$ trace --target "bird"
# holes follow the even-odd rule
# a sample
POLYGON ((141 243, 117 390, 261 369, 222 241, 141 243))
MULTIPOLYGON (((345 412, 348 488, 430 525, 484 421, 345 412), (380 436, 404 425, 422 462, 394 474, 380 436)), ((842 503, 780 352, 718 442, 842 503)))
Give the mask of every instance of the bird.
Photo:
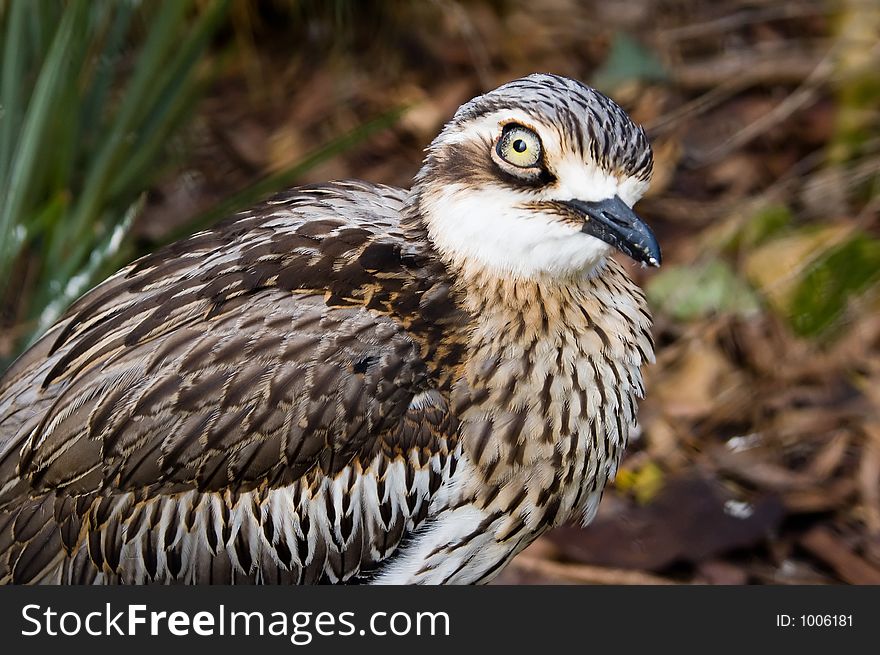
POLYGON ((654 360, 651 315, 645 295, 614 254, 622 253, 643 267, 660 266, 661 251, 653 231, 632 209, 648 188, 654 163, 647 135, 611 98, 571 78, 541 73, 510 81, 463 104, 427 148, 410 190, 352 180, 291 188, 210 228, 142 257, 86 292, 0 378, 0 582, 14 584, 487 584, 533 540, 563 522, 591 522, 637 422, 637 403, 644 395, 643 368, 654 360))

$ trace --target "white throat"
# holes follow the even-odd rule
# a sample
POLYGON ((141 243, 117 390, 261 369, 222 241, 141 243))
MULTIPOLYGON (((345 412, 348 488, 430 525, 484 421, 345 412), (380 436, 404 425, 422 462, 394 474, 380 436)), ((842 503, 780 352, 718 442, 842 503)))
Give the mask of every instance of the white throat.
POLYGON ((472 190, 453 185, 439 192, 433 191, 422 196, 420 208, 431 240, 441 254, 459 268, 467 269, 475 266, 507 278, 532 279, 548 276, 558 277, 589 276, 612 251, 612 247, 598 239, 575 230, 549 217, 544 217, 529 209, 511 207, 509 193, 501 189, 472 190))

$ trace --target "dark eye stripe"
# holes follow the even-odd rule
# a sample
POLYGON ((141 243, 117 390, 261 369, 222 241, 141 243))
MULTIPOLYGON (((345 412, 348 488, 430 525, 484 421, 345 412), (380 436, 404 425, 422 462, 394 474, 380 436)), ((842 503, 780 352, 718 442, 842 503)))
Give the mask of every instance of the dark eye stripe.
POLYGON ((536 174, 526 177, 518 175, 514 175, 495 166, 495 174, 502 182, 513 188, 518 189, 525 187, 536 189, 540 189, 556 182, 556 177, 545 168, 540 168, 536 174))

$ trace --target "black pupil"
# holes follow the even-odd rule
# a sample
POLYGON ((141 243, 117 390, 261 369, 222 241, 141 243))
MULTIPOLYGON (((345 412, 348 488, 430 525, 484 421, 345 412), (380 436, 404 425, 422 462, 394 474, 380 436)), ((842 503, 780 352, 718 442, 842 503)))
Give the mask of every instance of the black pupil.
POLYGON ((520 139, 516 139, 512 144, 513 148, 516 152, 521 153, 525 152, 527 148, 527 145, 524 140, 520 139))

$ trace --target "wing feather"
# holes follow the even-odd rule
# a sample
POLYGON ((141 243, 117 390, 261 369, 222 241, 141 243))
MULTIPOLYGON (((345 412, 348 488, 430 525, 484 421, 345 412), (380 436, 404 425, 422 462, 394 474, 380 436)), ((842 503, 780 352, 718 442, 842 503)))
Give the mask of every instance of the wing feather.
MULTIPOLYGON (((84 296, 54 328, 10 369, 0 384, 0 580, 74 582, 243 582, 345 580, 390 555, 404 534, 425 518, 429 501, 453 463, 457 428, 441 395, 434 393, 431 403, 413 403, 414 398, 432 394, 430 377, 415 339, 375 302, 381 258, 400 261, 394 192, 356 185, 337 190, 337 203, 327 201, 327 189, 296 193, 222 227, 135 262, 84 296), (386 211, 355 225, 340 219, 340 204, 365 205, 363 196, 379 193, 386 211)), ((399 291, 412 273, 385 266, 382 282, 399 291)))

